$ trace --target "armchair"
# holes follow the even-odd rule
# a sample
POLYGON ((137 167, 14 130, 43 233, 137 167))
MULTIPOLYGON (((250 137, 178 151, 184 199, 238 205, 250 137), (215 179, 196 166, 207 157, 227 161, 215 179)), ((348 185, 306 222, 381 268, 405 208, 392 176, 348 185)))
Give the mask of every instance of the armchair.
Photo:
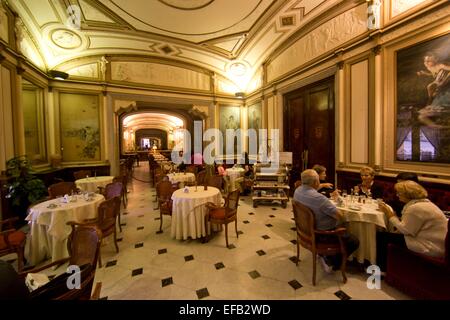
POLYGON ((18 257, 18 269, 19 273, 22 269, 24 264, 24 249, 26 238, 26 234, 20 230, 16 230, 13 226, 13 223, 17 221, 19 217, 16 217, 0 221, 0 256, 2 256, 13 253, 16 253, 18 257))
POLYGON ((346 267, 347 255, 345 246, 342 237, 345 234, 346 228, 340 228, 330 231, 315 230, 315 218, 313 212, 307 207, 295 200, 292 200, 297 237, 297 256, 296 263, 298 266, 300 251, 300 245, 312 252, 313 261, 313 273, 312 282, 315 287, 316 281, 316 262, 317 254, 330 255, 342 254, 341 273, 342 271, 343 282, 346 283, 347 279, 345 272, 346 267), (321 236, 336 236, 339 241, 321 241, 319 240, 321 236))

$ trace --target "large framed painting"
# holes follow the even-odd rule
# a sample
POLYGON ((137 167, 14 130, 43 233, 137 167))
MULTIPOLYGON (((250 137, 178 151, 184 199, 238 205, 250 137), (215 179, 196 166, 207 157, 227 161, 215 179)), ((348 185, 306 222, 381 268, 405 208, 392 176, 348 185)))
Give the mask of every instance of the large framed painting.
POLYGON ((397 101, 396 122, 396 161, 450 163, 450 37, 450 33, 397 51, 396 59, 397 67, 397 88, 396 97, 397 101))
POLYGON ((227 158, 235 156, 238 151, 237 149, 238 145, 238 138, 234 138, 232 141, 228 141, 226 135, 226 130, 231 129, 235 130, 240 129, 241 125, 240 116, 240 107, 231 105, 219 105, 219 128, 222 134, 223 138, 223 154, 227 158), (227 144, 233 145, 233 154, 227 154, 227 144))
POLYGON ((253 104, 248 107, 248 129, 254 129, 256 134, 256 141, 252 141, 253 138, 249 130, 249 155, 252 159, 256 159, 258 154, 259 148, 259 130, 261 127, 262 106, 261 102, 256 102, 258 103, 253 104))
POLYGON ((99 95, 68 93, 60 93, 60 115, 61 133, 62 157, 63 161, 96 161, 100 160, 100 124, 99 95))

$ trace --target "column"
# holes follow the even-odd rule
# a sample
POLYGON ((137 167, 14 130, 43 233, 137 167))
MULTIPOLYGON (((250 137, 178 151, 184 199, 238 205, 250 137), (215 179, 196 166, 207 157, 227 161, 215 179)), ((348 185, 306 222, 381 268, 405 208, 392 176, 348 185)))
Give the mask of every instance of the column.
POLYGON ((22 84, 22 73, 26 70, 19 65, 16 67, 17 73, 15 79, 16 79, 15 84, 15 99, 16 103, 13 111, 14 127, 14 139, 15 151, 16 155, 26 155, 25 136, 24 121, 23 117, 22 84))
POLYGON ((344 66, 344 62, 339 62, 337 66, 338 68, 338 119, 337 123, 338 127, 338 167, 343 167, 345 163, 345 150, 346 152, 345 143, 345 89, 344 66))
POLYGON ((374 102, 374 167, 376 171, 380 170, 382 165, 381 160, 382 148, 381 144, 383 131, 382 130, 381 120, 382 114, 382 78, 381 53, 381 48, 382 47, 378 46, 373 49, 375 56, 374 66, 375 76, 374 83, 375 81, 374 102))

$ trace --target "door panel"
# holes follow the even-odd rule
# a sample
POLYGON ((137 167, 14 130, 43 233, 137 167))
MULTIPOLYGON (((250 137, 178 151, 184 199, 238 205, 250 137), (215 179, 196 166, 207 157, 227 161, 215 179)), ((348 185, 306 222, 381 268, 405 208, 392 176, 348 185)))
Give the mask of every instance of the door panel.
POLYGON ((326 80, 297 90, 285 95, 284 121, 285 125, 284 146, 284 150, 293 152, 293 169, 291 173, 291 186, 293 191, 293 185, 296 180, 300 179, 300 173, 305 168, 310 168, 315 164, 319 164, 324 165, 327 169, 328 181, 334 182, 335 165, 334 148, 334 82, 331 78, 326 80))

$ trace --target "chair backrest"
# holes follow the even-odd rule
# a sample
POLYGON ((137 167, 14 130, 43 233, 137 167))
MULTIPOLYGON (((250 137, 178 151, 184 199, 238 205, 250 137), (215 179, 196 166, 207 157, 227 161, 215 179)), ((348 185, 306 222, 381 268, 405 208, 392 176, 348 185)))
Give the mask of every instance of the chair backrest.
POLYGON ((207 178, 207 185, 210 186, 218 188, 220 190, 222 190, 223 186, 223 177, 219 175, 215 175, 207 178))
POLYGON ((315 227, 315 221, 314 214, 310 209, 299 202, 295 200, 292 200, 295 221, 297 233, 299 235, 300 243, 303 247, 310 248, 315 242, 315 235, 314 231, 315 227))
POLYGON ((96 267, 100 249, 101 241, 101 232, 96 226, 78 225, 72 225, 72 232, 69 238, 68 244, 70 256, 69 264, 78 266, 80 269, 80 287, 72 289, 68 288, 67 284, 70 276, 75 274, 70 272, 59 275, 43 286, 31 292, 31 299, 48 300, 86 300, 90 299, 92 289, 95 276, 96 267))
POLYGON ((109 199, 115 197, 120 197, 122 194, 122 189, 123 187, 122 182, 114 182, 107 184, 105 187, 104 193, 105 199, 109 199))
POLYGON ((52 199, 57 197, 60 196, 64 196, 65 194, 69 194, 69 196, 72 192, 77 192, 77 188, 74 182, 61 182, 50 185, 48 188, 49 197, 52 199))
POLYGON ((230 216, 236 214, 239 203, 240 194, 240 190, 237 189, 229 193, 225 201, 226 215, 226 216, 230 216))
POLYGON ((174 193, 174 188, 172 182, 171 182, 168 180, 161 180, 163 181, 159 181, 156 186, 156 192, 158 199, 166 199, 171 198, 173 191, 174 193))
POLYGON ((87 177, 91 177, 92 175, 92 174, 91 170, 79 170, 74 172, 73 175, 75 179, 75 180, 82 179, 87 177))
POLYGON ((186 172, 188 173, 192 173, 196 174, 197 172, 197 167, 194 165, 190 165, 186 168, 186 172))
POLYGON ((203 185, 205 183, 206 175, 206 170, 203 170, 201 171, 197 174, 196 179, 197 185, 203 185))
POLYGON ((117 216, 120 212, 120 195, 112 198, 107 199, 100 204, 98 208, 98 219, 97 225, 100 230, 107 235, 115 228, 117 216))

